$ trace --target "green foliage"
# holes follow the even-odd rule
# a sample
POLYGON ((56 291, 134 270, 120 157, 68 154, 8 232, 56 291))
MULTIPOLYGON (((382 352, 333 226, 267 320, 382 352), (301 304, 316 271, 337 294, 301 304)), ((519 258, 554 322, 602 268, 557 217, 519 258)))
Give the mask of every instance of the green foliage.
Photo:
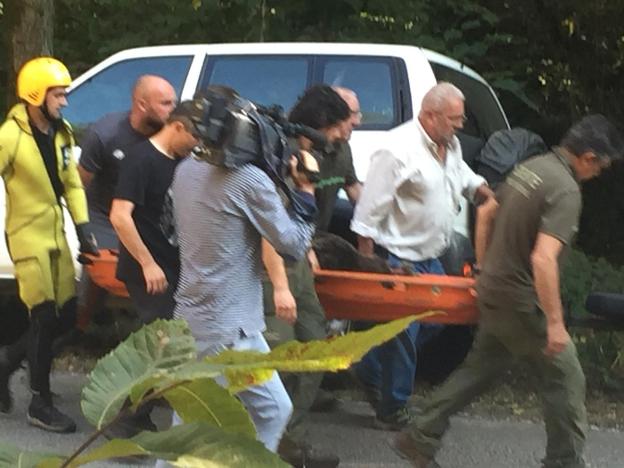
POLYGON ((624 382, 624 332, 587 329, 576 329, 573 336, 582 366, 592 383, 592 387, 606 390, 615 389, 621 393, 624 382))
MULTIPOLYGON (((604 292, 624 293, 624 268, 616 267, 609 263, 603 258, 592 258, 577 250, 572 250, 563 265, 561 285, 562 297, 566 309, 570 311, 573 317, 586 317, 585 302, 588 294, 593 291, 604 292)), ((611 385, 614 375, 619 374, 624 376, 624 333, 611 330, 599 330, 574 328, 572 331, 582 365, 592 382, 594 387, 607 388, 611 385)))
POLYGON ((195 344, 185 321, 157 321, 140 329, 99 361, 88 377, 88 382, 83 391, 81 404, 85 416, 98 430, 71 456, 34 454, 0 444, 0 467, 48 468, 75 467, 100 460, 137 455, 148 456, 165 460, 176 466, 247 467, 278 467, 287 466, 278 456, 268 451, 255 438, 255 430, 243 406, 231 393, 259 384, 270 378, 276 370, 301 371, 333 371, 347 368, 368 350, 390 339, 418 317, 407 317, 369 330, 326 341, 303 343, 288 343, 267 354, 231 351, 197 361, 195 344), (184 423, 161 432, 143 432, 129 440, 114 439, 87 453, 88 446, 119 418, 135 410, 146 402, 161 397, 166 398, 184 423), (226 390, 212 379, 220 375, 226 376, 230 384, 226 390), (129 397, 133 406, 123 404, 129 397))
MULTIPOLYGON (((359 361, 371 347, 371 343, 381 343, 388 340, 405 328, 413 321, 415 317, 407 317, 366 331, 355 332, 328 340, 304 342, 288 342, 277 347, 267 354, 256 352, 225 351, 216 356, 204 358, 204 362, 225 366, 224 373, 229 383, 230 391, 237 392, 246 387, 260 383, 271 376, 274 369, 291 372, 311 372, 323 370, 335 371, 347 369, 354 362, 359 361)), ((420 319, 435 314, 435 312, 419 314, 420 319)))
POLYGON ((205 422, 196 422, 172 427, 166 431, 156 432, 144 432, 129 440, 112 440, 83 457, 78 457, 70 467, 83 465, 94 461, 110 459, 116 457, 138 455, 149 455, 155 458, 166 460, 175 466, 220 467, 288 467, 278 456, 266 450, 263 445, 252 437, 243 437, 239 434, 226 432, 219 428, 205 422))
POLYGON ((624 268, 614 266, 602 258, 593 258, 576 249, 571 249, 562 266, 561 283, 561 294, 566 307, 573 316, 583 316, 587 314, 585 310, 585 301, 589 293, 593 291, 606 292, 624 293, 624 268))
POLYGON ((213 379, 205 378, 186 383, 167 391, 164 396, 182 420, 188 423, 208 421, 213 425, 229 432, 242 434, 253 439, 255 435, 255 429, 248 414, 240 401, 232 398, 229 392, 216 383, 213 379), (206 395, 210 395, 210 404, 206 404, 206 395))
POLYGON ((35 467, 44 460, 50 460, 50 464, 57 456, 52 454, 35 453, 28 451, 20 450, 10 445, 4 443, 0 443, 0 467, 23 468, 35 467))
MULTIPOLYGON (((168 322, 159 320, 133 334, 105 357, 101 359, 89 376, 89 382, 83 390, 82 409, 86 419, 98 429, 109 423, 118 413, 133 389, 141 389, 132 396, 134 402, 143 396, 146 382, 151 382, 167 372, 171 372, 184 364, 195 360, 196 354, 195 343, 185 323, 181 322, 168 322)), ((218 371, 214 371, 213 376, 218 375, 218 371)))

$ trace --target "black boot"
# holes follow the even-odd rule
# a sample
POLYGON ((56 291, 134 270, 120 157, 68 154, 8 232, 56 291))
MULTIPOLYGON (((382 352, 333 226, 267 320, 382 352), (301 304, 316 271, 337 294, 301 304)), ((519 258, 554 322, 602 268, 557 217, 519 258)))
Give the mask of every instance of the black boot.
POLYGON ((9 387, 10 376, 19 368, 26 355, 29 337, 29 332, 27 331, 12 344, 0 348, 0 412, 7 413, 11 411, 13 403, 9 387))
POLYGON ((340 462, 340 458, 336 455, 332 453, 323 451, 312 447, 306 443, 297 443, 285 435, 282 439, 278 448, 278 455, 285 461, 295 468, 334 468, 338 466, 340 462))
POLYGON ((51 432, 64 433, 72 433, 76 431, 76 424, 70 417, 64 414, 54 407, 50 396, 45 397, 38 394, 34 394, 28 409, 27 417, 29 424, 51 432))
POLYGON ((28 420, 30 424, 49 431, 66 433, 76 431, 76 426, 73 420, 59 411, 53 406, 50 388, 50 375, 52 360, 52 343, 59 330, 59 326, 56 313, 56 304, 48 301, 34 307, 31 312, 31 323, 28 356, 31 388, 34 394, 28 410, 28 420))
MULTIPOLYGON (((104 433, 105 437, 112 439, 118 438, 125 439, 131 438, 143 431, 149 431, 154 432, 158 430, 157 426, 153 422, 150 415, 157 402, 154 399, 141 405, 134 414, 130 414, 120 418, 110 427, 104 433)), ((130 405, 129 399, 124 404, 123 410, 126 410, 130 405)))

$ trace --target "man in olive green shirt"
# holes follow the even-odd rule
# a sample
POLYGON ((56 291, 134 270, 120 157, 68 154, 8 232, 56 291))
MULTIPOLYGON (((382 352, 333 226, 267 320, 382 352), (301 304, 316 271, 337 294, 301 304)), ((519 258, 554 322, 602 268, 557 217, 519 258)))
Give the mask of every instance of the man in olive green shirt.
MULTIPOLYGON (((334 150, 325 152, 320 164, 315 193, 318 211, 315 231, 327 230, 338 192, 341 188, 345 189, 350 198, 355 202, 359 194, 360 184, 355 175, 350 150, 344 140, 348 139, 354 124, 353 117, 359 122, 359 103, 355 114, 347 101, 337 89, 324 85, 318 85, 308 89, 291 110, 289 117, 290 122, 306 125, 322 133, 334 150)), ((269 277, 263 283, 263 290, 265 314, 274 315, 292 324, 295 338, 303 342, 323 339, 327 336, 325 315, 315 291, 313 269, 319 265, 313 250, 309 250, 308 258, 286 265, 267 242, 263 240, 263 260, 269 277)), ((339 458, 334 454, 317 449, 309 445, 304 422, 307 418, 310 409, 318 398, 323 373, 302 373, 285 376, 284 382, 293 403, 293 414, 278 451, 281 457, 293 466, 305 466, 311 468, 333 468, 339 464, 339 458)), ((312 143, 304 137, 299 137, 298 142, 301 148, 309 150, 312 143)))
POLYGON ((497 193, 496 200, 492 199, 479 208, 477 216, 476 247, 477 261, 483 267, 477 282, 480 323, 473 347, 466 360, 433 395, 423 411, 407 429, 396 437, 396 449, 418 467, 438 466, 433 458, 441 443, 441 439, 449 424, 449 417, 459 411, 487 389, 516 359, 525 362, 536 375, 543 404, 547 438, 546 457, 541 461, 544 468, 585 468, 583 454, 587 422, 585 407, 585 378, 577 356, 576 349, 565 327, 559 287, 559 264, 564 248, 570 244, 577 230, 581 207, 581 195, 579 183, 597 176, 610 165, 611 160, 621 157, 624 145, 618 132, 602 115, 587 116, 572 127, 552 152, 529 159, 512 172, 497 193))

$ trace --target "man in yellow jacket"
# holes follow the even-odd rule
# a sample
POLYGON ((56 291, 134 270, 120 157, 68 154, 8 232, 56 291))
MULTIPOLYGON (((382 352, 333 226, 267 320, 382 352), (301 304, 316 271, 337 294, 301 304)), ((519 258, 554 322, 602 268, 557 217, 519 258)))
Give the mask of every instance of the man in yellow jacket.
POLYGON ((65 235, 62 202, 66 204, 76 226, 81 252, 97 253, 93 240, 88 234, 87 224, 88 220, 86 199, 73 156, 74 138, 70 125, 61 118, 61 109, 67 105, 66 88, 72 80, 67 69, 59 60, 48 57, 40 57, 28 61, 19 72, 17 82, 18 97, 23 101, 12 108, 0 129, 0 173, 6 186, 6 207, 5 234, 9 253, 13 262, 21 300, 26 304, 30 313, 30 329, 12 344, 0 349, 0 412, 10 412, 12 402, 8 386, 10 376, 26 355, 29 364, 30 384, 33 395, 27 414, 29 423, 46 430, 57 432, 75 432, 75 423, 53 406, 50 389, 50 372, 52 360, 52 343, 55 338, 73 327, 76 313, 75 276, 71 254, 65 235))

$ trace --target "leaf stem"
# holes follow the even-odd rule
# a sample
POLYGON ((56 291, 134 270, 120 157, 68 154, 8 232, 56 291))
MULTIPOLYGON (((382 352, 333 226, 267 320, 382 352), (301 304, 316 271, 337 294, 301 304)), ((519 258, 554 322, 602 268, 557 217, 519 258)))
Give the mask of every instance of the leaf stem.
POLYGON ((160 398, 168 391, 179 386, 190 382, 190 380, 180 380, 172 383, 155 392, 150 393, 146 396, 142 398, 134 411, 133 412, 131 406, 130 406, 122 410, 108 423, 89 436, 90 437, 64 461, 60 468, 68 468, 70 464, 109 428, 131 412, 134 413, 139 407, 152 400, 160 398))

